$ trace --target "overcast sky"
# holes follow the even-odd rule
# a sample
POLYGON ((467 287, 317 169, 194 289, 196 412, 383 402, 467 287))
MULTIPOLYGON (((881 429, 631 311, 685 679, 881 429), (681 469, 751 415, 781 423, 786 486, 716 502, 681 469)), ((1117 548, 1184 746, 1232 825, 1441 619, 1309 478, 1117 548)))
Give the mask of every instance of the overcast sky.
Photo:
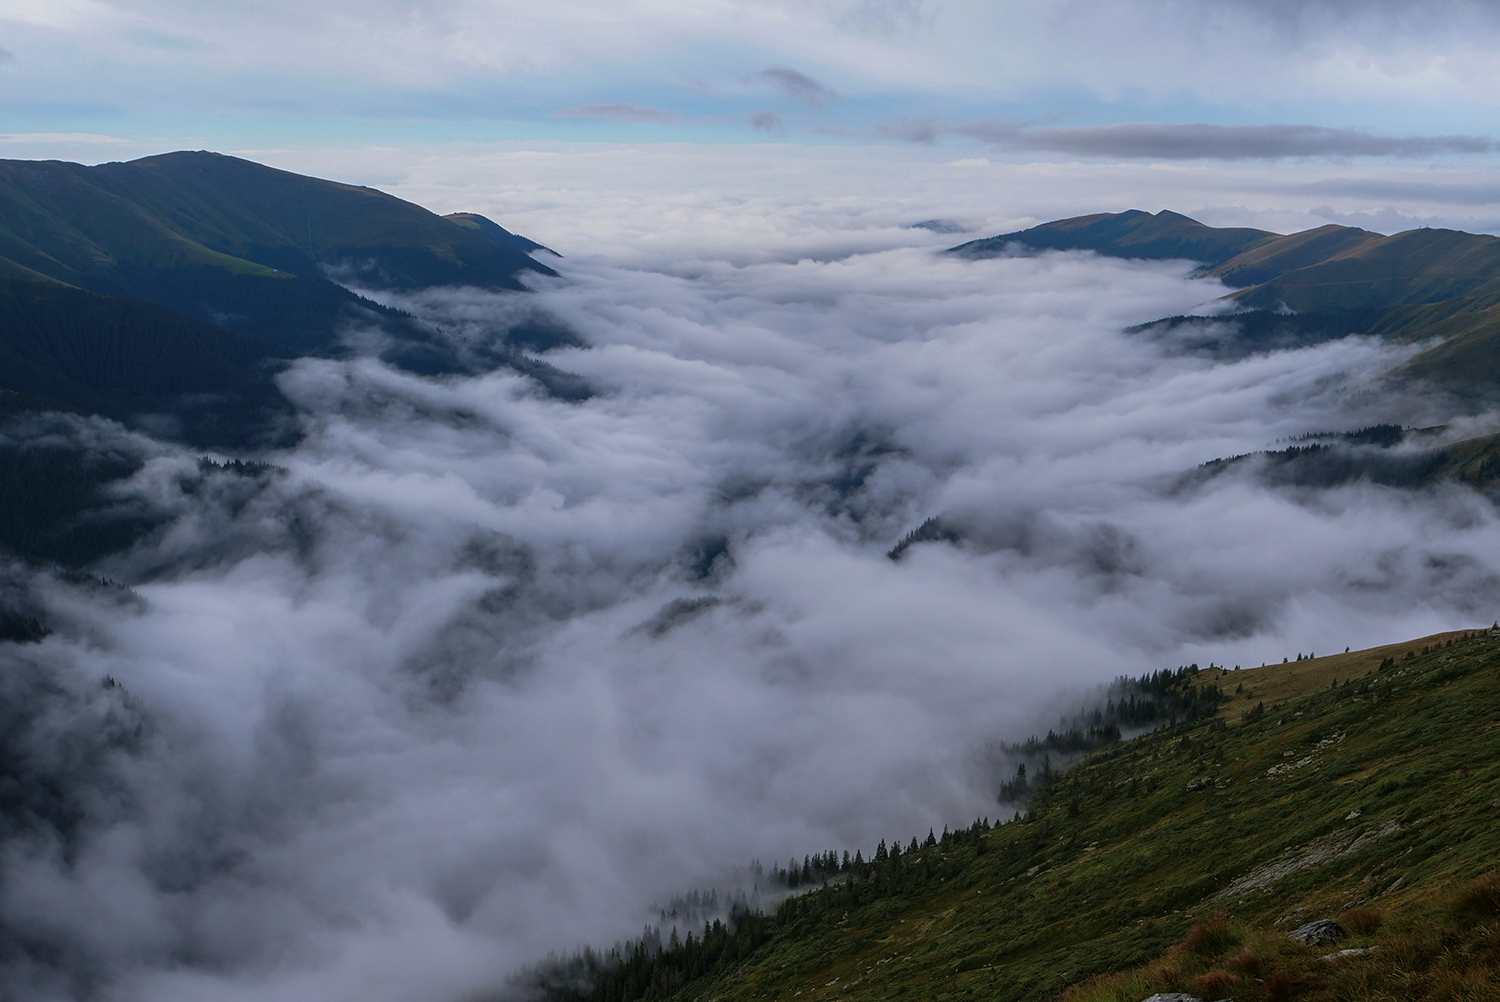
POLYGON ((776 142, 969 148, 1028 158, 1184 160, 1323 158, 1486 160, 1492 158, 1500 87, 1500 14, 1492 3, 1255 0, 766 0, 510 2, 506 0, 255 0, 0 0, 0 148, 14 156, 55 156, 94 161, 183 146, 223 148, 316 141, 418 143, 455 141, 776 142))

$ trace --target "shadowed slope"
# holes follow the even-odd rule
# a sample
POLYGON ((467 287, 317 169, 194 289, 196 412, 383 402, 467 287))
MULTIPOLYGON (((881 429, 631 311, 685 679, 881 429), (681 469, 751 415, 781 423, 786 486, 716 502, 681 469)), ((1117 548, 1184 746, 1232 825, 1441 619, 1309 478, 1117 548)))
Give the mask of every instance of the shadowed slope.
POLYGON ((53 408, 103 414, 138 426, 145 425, 195 443, 239 446, 267 444, 278 435, 277 423, 288 418, 290 407, 271 381, 288 351, 269 341, 220 329, 155 304, 86 292, 57 284, 0 280, 0 388, 29 400, 31 409, 53 408))

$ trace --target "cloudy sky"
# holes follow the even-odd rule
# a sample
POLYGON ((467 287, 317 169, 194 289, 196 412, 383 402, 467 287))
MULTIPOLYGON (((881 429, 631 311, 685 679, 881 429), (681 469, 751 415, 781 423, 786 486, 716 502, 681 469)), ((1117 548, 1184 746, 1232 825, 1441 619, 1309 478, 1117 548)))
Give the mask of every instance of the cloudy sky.
POLYGON ((517 3, 510 0, 331 0, 321 3, 166 0, 3 0, 0 4, 0 125, 13 145, 46 141, 81 158, 109 156, 87 144, 230 147, 309 140, 406 142, 469 141, 751 142, 766 139, 807 144, 935 144, 1031 156, 1144 159, 1341 157, 1486 159, 1500 130, 1500 11, 1485 2, 1202 0, 734 0, 517 3))

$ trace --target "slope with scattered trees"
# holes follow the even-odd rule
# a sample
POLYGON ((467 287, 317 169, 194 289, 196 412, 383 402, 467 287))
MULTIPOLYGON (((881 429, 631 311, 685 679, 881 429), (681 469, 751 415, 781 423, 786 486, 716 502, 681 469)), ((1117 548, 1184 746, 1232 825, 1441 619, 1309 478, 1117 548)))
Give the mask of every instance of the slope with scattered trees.
POLYGON ((1500 719, 1500 647, 1479 630, 1411 641, 1408 657, 1364 651, 1244 671, 1207 670, 1176 677, 1173 685, 1222 691, 1217 711, 1094 750, 1031 795, 1025 815, 1000 826, 984 820, 938 838, 899 840, 868 861, 858 854, 817 889, 790 897, 763 914, 745 908, 664 942, 649 937, 610 953, 587 953, 531 976, 526 985, 552 1000, 679 1000, 1063 999, 1069 1002, 1130 1002, 1169 990, 1234 1001, 1500 998, 1500 766, 1491 747, 1500 719), (1332 946, 1294 941, 1287 934, 1317 918, 1338 922, 1343 938, 1332 946))

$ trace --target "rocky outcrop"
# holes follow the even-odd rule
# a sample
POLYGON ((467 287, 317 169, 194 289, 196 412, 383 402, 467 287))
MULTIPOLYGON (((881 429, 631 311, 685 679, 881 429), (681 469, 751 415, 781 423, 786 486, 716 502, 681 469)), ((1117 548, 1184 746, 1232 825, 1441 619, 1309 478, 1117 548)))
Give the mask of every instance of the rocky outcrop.
POLYGON ((1213 901, 1221 901, 1269 886, 1292 873, 1318 866, 1333 859, 1361 850, 1383 836, 1401 830, 1398 822, 1388 820, 1380 824, 1357 830, 1338 832, 1264 865, 1237 879, 1213 897, 1213 901))
POLYGON ((1325 919, 1311 922, 1299 927, 1288 934, 1288 939, 1308 945, 1319 946, 1330 945, 1346 938, 1347 933, 1343 926, 1334 921, 1325 919))

